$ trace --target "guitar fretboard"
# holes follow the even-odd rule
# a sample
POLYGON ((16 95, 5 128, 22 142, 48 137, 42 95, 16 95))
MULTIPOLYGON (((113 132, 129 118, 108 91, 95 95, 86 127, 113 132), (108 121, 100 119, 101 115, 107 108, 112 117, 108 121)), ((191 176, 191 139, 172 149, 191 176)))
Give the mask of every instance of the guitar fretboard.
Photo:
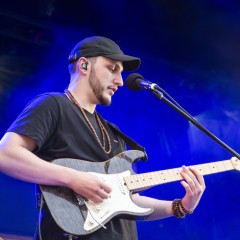
MULTIPOLYGON (((166 183, 182 180, 183 178, 180 173, 181 169, 182 168, 173 168, 175 169, 157 171, 153 172, 140 174, 132 175, 125 177, 124 178, 127 187, 129 191, 135 191, 135 192, 139 191, 155 186, 166 183)), ((210 163, 196 165, 192 166, 199 171, 202 175, 207 175, 222 172, 233 170, 234 168, 232 163, 231 160, 223 160, 225 161, 221 161, 210 163)))

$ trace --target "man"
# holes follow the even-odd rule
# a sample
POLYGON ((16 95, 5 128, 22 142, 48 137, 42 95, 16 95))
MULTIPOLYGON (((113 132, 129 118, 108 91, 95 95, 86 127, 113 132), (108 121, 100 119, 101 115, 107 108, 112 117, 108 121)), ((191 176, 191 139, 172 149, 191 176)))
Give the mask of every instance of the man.
MULTIPOLYGON (((69 70, 71 78, 69 86, 64 93, 48 93, 38 96, 29 103, 1 140, 0 147, 0 170, 13 177, 26 181, 44 185, 62 186, 72 189, 75 193, 92 202, 97 204, 107 200, 112 190, 109 185, 93 174, 50 163, 53 159, 65 158, 83 159, 90 162, 103 162, 126 150, 123 138, 96 111, 96 104, 110 105, 113 96, 119 87, 123 86, 122 71, 134 71, 140 66, 140 59, 124 54, 116 43, 105 37, 94 36, 80 41, 71 52, 69 58, 69 70)), ((171 216, 184 217, 187 213, 191 213, 197 206, 205 188, 203 177, 196 170, 183 166, 181 174, 185 181, 181 182, 186 191, 185 195, 182 200, 166 201, 141 196, 133 193, 133 201, 140 206, 153 208, 154 210, 147 218, 147 220, 159 219, 171 216)), ((79 237, 79 239, 119 239, 133 240, 138 238, 134 221, 125 220, 116 217, 106 224, 106 229, 102 228, 91 234, 79 237)), ((41 233, 38 239, 65 240, 64 231, 57 226, 46 206, 40 227, 41 233)))

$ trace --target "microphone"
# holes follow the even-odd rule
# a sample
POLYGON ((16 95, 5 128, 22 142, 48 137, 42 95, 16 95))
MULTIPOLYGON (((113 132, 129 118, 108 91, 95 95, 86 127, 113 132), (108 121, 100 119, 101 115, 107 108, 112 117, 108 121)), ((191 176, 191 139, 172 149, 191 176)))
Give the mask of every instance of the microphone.
POLYGON ((137 91, 142 89, 153 90, 160 90, 160 87, 156 84, 149 81, 144 80, 144 79, 140 74, 136 73, 131 73, 126 79, 126 85, 129 89, 133 91, 137 91))

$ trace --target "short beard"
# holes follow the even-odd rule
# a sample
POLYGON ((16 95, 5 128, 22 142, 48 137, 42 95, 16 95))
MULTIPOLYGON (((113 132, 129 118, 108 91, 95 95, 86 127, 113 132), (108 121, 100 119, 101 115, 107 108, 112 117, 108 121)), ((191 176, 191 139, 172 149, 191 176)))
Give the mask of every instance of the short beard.
POLYGON ((96 78, 94 68, 92 68, 90 73, 89 80, 90 85, 95 96, 99 103, 99 104, 103 105, 108 106, 111 104, 111 100, 103 96, 103 93, 104 89, 100 82, 100 80, 96 78))

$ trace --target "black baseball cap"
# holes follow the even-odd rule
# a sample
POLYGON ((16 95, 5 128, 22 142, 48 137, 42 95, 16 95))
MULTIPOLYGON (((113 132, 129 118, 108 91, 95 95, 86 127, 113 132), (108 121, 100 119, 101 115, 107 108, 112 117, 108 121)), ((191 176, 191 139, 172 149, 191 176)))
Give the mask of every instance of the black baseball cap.
POLYGON ((137 70, 141 63, 141 60, 138 58, 124 54, 120 48, 115 42, 108 38, 100 36, 91 36, 93 37, 86 38, 81 41, 74 47, 69 56, 68 61, 69 64, 72 63, 82 57, 91 57, 102 56, 111 59, 119 61, 122 61, 124 71, 132 71, 137 70))

